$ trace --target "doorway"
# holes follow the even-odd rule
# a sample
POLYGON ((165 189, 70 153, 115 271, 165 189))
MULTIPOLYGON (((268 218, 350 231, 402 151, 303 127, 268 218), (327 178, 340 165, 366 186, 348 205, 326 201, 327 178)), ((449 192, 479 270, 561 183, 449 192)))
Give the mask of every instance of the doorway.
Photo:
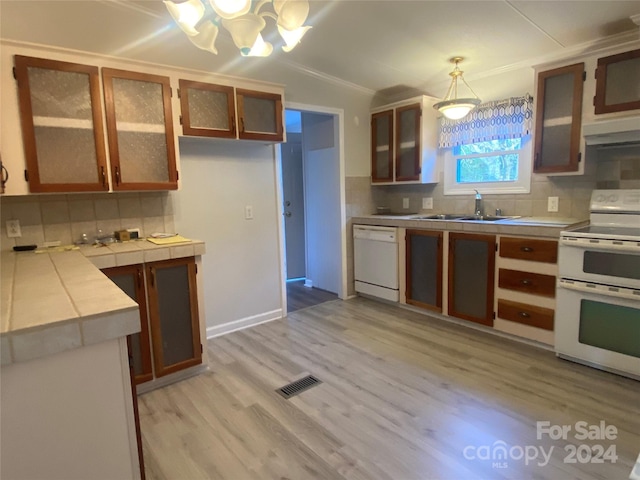
POLYGON ((285 113, 287 130, 287 142, 280 145, 280 175, 282 219, 283 297, 283 311, 290 312, 336 298, 343 298, 346 291, 346 267, 345 263, 346 241, 344 237, 344 175, 341 119, 342 111, 318 111, 311 107, 287 106, 285 113))

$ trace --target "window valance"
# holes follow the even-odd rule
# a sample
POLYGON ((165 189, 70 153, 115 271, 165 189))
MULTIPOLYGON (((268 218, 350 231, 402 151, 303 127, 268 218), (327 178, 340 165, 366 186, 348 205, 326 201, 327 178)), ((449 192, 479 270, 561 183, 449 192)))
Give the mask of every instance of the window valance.
POLYGON ((514 97, 504 100, 494 101, 481 104, 463 119, 459 120, 451 120, 444 117, 440 120, 439 143, 439 148, 448 148, 464 144, 469 144, 498 139, 516 138, 531 134, 533 126, 533 97, 528 94, 521 97, 514 97))

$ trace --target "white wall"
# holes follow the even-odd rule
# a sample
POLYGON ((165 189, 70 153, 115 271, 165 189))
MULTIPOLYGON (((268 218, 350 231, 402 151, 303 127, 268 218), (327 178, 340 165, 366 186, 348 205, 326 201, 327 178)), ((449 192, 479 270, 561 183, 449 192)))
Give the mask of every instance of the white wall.
POLYGON ((279 317, 281 313, 281 296, 278 217, 276 190, 275 164, 273 146, 256 143, 181 137, 180 144, 182 190, 172 194, 174 201, 174 220, 177 232, 206 242, 206 254, 202 257, 203 269, 202 275, 206 320, 209 335, 221 333, 213 327, 234 322, 236 327, 245 322, 253 323, 279 317), (245 220, 245 208, 248 204, 253 207, 253 220, 245 220))

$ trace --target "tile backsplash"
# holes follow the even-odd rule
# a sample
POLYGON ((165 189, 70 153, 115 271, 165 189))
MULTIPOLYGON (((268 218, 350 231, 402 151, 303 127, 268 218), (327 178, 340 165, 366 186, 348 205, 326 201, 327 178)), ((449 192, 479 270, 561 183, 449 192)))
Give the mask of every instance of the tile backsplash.
MULTIPOLYGON (((560 176, 532 175, 531 192, 527 194, 495 195, 487 194, 482 196, 486 214, 493 214, 498 207, 504 215, 558 217, 569 217, 579 219, 588 219, 590 197, 593 189, 640 188, 640 156, 637 151, 631 148, 625 154, 623 150, 598 151, 598 159, 587 162, 584 175, 574 176, 560 176), (548 196, 559 196, 559 212, 547 212, 548 196)), ((389 207, 392 212, 418 213, 422 211, 422 197, 433 197, 433 212, 472 214, 475 200, 474 195, 444 195, 442 182, 437 184, 409 185, 371 186, 369 177, 346 177, 347 217, 373 214, 378 206, 389 207), (402 209, 402 198, 409 198, 409 209, 402 209)))
POLYGON ((130 228, 140 228, 142 237, 155 232, 174 232, 174 223, 172 199, 169 192, 152 192, 101 194, 35 195, 11 197, 0 197, 1 234, 0 241, 2 250, 9 250, 15 245, 42 244, 46 241, 60 241, 63 246, 78 241, 83 233, 92 238, 100 232, 107 234, 118 230, 130 228), (22 236, 17 238, 7 238, 6 223, 9 219, 19 219, 22 236))

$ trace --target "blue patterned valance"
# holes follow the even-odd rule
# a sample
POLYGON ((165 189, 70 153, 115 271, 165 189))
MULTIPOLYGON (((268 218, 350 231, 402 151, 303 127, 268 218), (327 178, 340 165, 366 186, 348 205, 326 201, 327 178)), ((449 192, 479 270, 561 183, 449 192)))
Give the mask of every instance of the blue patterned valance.
POLYGON ((533 123, 533 98, 528 94, 522 97, 515 97, 504 100, 489 102, 480 105, 470 112, 467 116, 460 120, 451 120, 444 117, 440 120, 439 148, 449 148, 459 145, 476 143, 496 139, 503 139, 520 137, 531 134, 533 123))

